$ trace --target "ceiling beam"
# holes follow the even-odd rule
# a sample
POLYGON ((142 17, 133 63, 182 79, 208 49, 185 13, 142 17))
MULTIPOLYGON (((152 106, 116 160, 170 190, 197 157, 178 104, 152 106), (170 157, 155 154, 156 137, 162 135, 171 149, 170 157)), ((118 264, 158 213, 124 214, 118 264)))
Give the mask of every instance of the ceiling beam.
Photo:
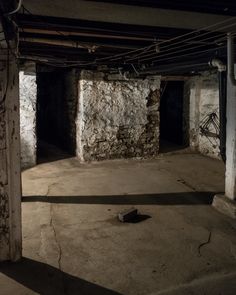
MULTIPOLYGON (((230 16, 193 12, 183 11, 136 6, 108 3, 100 3, 91 1, 73 0, 66 0, 68 1, 60 0, 55 1, 53 0, 42 1, 34 0, 25 0, 24 5, 31 13, 37 15, 59 17, 87 20, 139 25, 148 26, 156 26, 170 28, 178 28, 195 30, 228 20, 230 16)), ((218 30, 228 32, 228 29, 224 29, 223 30, 221 25, 218 30)))

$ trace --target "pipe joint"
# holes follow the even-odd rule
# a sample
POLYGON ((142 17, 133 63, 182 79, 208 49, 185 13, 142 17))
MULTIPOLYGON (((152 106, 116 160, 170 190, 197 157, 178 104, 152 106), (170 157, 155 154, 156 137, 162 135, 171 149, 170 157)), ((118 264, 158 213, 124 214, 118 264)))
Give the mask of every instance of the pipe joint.
POLYGON ((210 66, 217 68, 219 72, 223 72, 226 71, 226 65, 219 59, 213 58, 215 59, 212 59, 209 63, 210 66))

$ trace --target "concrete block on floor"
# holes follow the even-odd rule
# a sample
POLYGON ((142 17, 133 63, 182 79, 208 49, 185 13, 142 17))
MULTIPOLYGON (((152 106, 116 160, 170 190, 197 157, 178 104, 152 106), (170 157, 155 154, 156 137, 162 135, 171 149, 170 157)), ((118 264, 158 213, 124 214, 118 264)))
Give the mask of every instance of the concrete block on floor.
POLYGON ((213 202, 212 204, 215 209, 224 214, 234 219, 236 219, 236 202, 232 200, 231 200, 227 197, 224 195, 218 194, 214 196, 213 202))
POLYGON ((135 208, 129 208, 131 209, 127 209, 119 213, 118 216, 119 221, 124 222, 129 222, 135 219, 136 217, 137 219, 138 210, 135 208))

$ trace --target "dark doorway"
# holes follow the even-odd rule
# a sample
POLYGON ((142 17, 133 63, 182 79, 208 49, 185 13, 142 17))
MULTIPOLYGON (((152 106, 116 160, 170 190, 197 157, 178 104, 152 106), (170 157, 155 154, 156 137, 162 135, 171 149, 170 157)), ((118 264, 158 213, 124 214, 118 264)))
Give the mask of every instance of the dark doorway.
POLYGON ((160 114, 160 146, 161 152, 176 150, 181 149, 188 146, 188 135, 187 137, 188 130, 186 122, 187 120, 186 115, 187 117, 186 107, 184 99, 184 81, 162 81, 161 86, 160 114))
POLYGON ((76 76, 74 71, 53 71, 49 72, 38 72, 37 75, 37 154, 38 162, 43 162, 49 160, 54 160, 68 156, 74 156, 76 151, 76 125, 77 103, 77 89, 76 76))

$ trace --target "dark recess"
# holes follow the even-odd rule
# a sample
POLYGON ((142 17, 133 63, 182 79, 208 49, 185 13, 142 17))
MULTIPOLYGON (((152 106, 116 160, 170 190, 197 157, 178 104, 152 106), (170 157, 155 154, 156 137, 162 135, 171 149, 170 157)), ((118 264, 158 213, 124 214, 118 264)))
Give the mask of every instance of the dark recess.
POLYGON ((42 147, 42 143, 46 143, 54 145, 58 148, 72 155, 75 155, 76 145, 76 132, 75 123, 77 107, 76 98, 77 91, 76 87, 75 78, 71 73, 73 71, 67 70, 66 71, 48 72, 37 72, 37 79, 37 134, 39 150, 38 151, 38 156, 43 156, 40 147, 42 147))
POLYGON ((184 122, 183 115, 184 107, 184 81, 171 81, 165 82, 163 81, 161 86, 162 92, 160 106, 160 139, 174 144, 181 145, 186 145, 185 138, 186 138, 185 134, 186 130, 184 130, 184 122))

